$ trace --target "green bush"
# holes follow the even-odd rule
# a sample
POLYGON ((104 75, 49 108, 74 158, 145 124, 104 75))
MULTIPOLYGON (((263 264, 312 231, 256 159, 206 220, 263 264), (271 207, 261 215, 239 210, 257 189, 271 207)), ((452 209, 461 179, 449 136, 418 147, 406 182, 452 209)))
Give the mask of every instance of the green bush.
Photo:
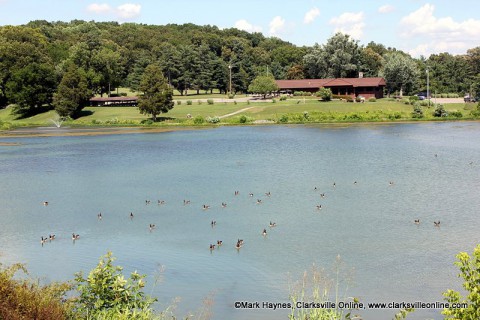
POLYGON ((239 121, 239 123, 246 123, 247 121, 247 117, 245 115, 241 115, 243 116, 240 116, 239 121))
POLYGON ((192 105, 193 104, 192 100, 188 100, 186 101, 187 105, 192 105))
POLYGON ((427 100, 424 100, 420 101, 420 106, 423 106, 424 107, 429 105, 429 101, 427 100))
POLYGON ((229 94, 228 97, 228 99, 234 99, 235 95, 236 94, 229 94))
POLYGON ((463 116, 463 114, 459 111, 452 111, 450 112, 449 112, 448 116, 451 117, 458 118, 462 118, 463 116))
POLYGON ((370 97, 368 100, 368 102, 376 102, 377 101, 375 97, 370 97))
POLYGON ((443 105, 441 104, 437 104, 436 107, 435 111, 433 112, 433 116, 436 117, 446 117, 448 116, 448 112, 445 110, 443 105))
POLYGON ((208 99, 207 102, 209 105, 213 105, 214 104, 214 100, 212 99, 208 99))
POLYGON ((446 319, 479 319, 480 315, 480 297, 479 290, 480 268, 480 244, 474 250, 472 258, 467 252, 461 252, 456 256, 457 260, 454 264, 461 270, 459 275, 463 280, 463 288, 468 294, 464 299, 459 292, 450 289, 443 293, 446 301, 452 306, 459 304, 465 304, 466 307, 462 308, 445 308, 441 313, 446 316, 446 319))
POLYGON ((108 252, 100 261, 97 266, 89 274, 86 279, 81 272, 76 274, 77 289, 80 294, 77 301, 78 312, 86 317, 96 319, 96 315, 106 310, 114 310, 120 314, 127 312, 138 311, 149 309, 156 299, 144 294, 142 290, 145 285, 144 281, 145 275, 141 275, 136 272, 131 273, 129 278, 125 279, 122 273, 123 267, 113 265, 114 259, 111 252, 108 252))
POLYGON ((396 120, 401 118, 401 113, 399 112, 393 112, 395 113, 388 114, 388 119, 392 120, 396 120))
POLYGON ((287 100, 287 96, 285 95, 281 95, 283 96, 280 96, 279 100, 282 101, 283 101, 287 100))
POLYGON ((303 117, 306 121, 307 120, 309 119, 309 115, 308 111, 304 111, 303 113, 303 117))
POLYGON ((142 120, 141 123, 141 124, 146 125, 152 125, 154 123, 152 119, 144 119, 146 120, 142 120))
POLYGON ((182 103, 182 101, 181 100, 177 100, 177 105, 181 105, 182 103))
POLYGON ((274 97, 272 100, 272 103, 276 103, 276 99, 274 97))
POLYGON ((194 119, 194 124, 199 125, 204 123, 205 121, 205 119, 201 116, 196 116, 194 119))
POLYGON ((286 114, 284 114, 280 117, 279 122, 285 123, 288 122, 289 118, 286 114))
POLYGON ((201 105, 202 103, 202 101, 201 100, 197 100, 198 105, 201 105))
POLYGON ((330 88, 326 88, 322 87, 318 92, 317 90, 316 96, 321 98, 324 101, 330 101, 332 98, 332 92, 330 88))
POLYGON ((294 91, 293 95, 296 96, 302 96, 307 95, 307 92, 301 91, 294 91))
POLYGON ((235 106, 236 104, 237 106, 237 101, 236 100, 233 101, 235 106))
POLYGON ((347 102, 354 102, 354 100, 351 96, 347 96, 346 99, 347 102))
POLYGON ((352 98, 348 95, 333 95, 332 93, 332 99, 336 99, 347 100, 350 98, 352 98))
POLYGON ((418 105, 413 107, 412 118, 422 118, 424 117, 424 113, 422 108, 418 105))
POLYGON ((215 124, 220 122, 220 118, 217 116, 213 116, 215 117, 207 117, 205 120, 210 123, 215 124))

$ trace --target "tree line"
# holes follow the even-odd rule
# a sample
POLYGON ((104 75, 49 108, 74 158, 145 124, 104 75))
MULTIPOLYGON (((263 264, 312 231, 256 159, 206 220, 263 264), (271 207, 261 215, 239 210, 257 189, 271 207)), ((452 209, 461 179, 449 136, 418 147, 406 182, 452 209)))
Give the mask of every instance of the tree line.
POLYGON ((233 28, 221 29, 215 26, 182 25, 170 24, 162 26, 131 23, 99 22, 76 20, 69 22, 50 22, 39 20, 20 26, 0 26, 0 106, 15 105, 13 111, 22 116, 33 114, 54 106, 61 115, 71 116, 94 95, 109 95, 116 87, 128 87, 135 91, 141 90, 141 81, 147 66, 154 64, 159 66, 168 84, 183 95, 189 90, 211 92, 215 89, 224 94, 230 90, 230 77, 233 92, 247 92, 249 86, 257 76, 271 75, 276 79, 331 78, 336 77, 357 77, 360 71, 367 77, 383 76, 387 80, 387 92, 402 92, 407 94, 426 90, 426 70, 429 69, 430 91, 459 93, 480 92, 480 47, 470 49, 465 55, 437 54, 416 59, 404 52, 373 42, 363 45, 346 34, 337 33, 324 43, 311 46, 297 46, 275 37, 266 37, 259 33, 250 33, 233 28))

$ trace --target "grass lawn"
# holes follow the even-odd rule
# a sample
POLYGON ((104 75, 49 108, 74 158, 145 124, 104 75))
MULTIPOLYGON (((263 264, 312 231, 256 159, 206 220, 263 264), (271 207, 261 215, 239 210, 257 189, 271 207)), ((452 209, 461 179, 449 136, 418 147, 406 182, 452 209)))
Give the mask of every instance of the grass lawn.
MULTIPOLYGON (((310 121, 322 121, 326 118, 314 118, 318 114, 332 114, 332 116, 324 121, 369 121, 372 114, 380 114, 372 121, 393 120, 410 120, 413 106, 399 102, 380 99, 376 102, 354 103, 339 101, 321 102, 315 99, 299 99, 295 97, 285 101, 267 102, 255 102, 221 103, 217 102, 212 105, 206 103, 198 104, 195 100, 192 105, 188 105, 184 102, 180 105, 176 105, 167 113, 158 116, 167 123, 177 123, 189 125, 193 120, 187 120, 187 113, 194 118, 201 115, 202 118, 226 115, 244 109, 242 112, 222 119, 222 122, 236 123, 242 114, 253 120, 278 120, 283 115, 290 115, 291 121, 302 121, 297 115, 303 115, 305 111, 311 116, 310 121), (391 118, 392 114, 399 117, 391 118)), ((79 125, 126 124, 137 125, 151 117, 139 113, 138 108, 134 107, 86 107, 81 111, 81 116, 69 123, 79 125)), ((58 118, 55 112, 51 111, 22 119, 18 119, 10 113, 12 109, 8 108, 0 110, 0 121, 20 126, 53 126, 52 119, 58 118)), ((446 104, 444 108, 448 111, 460 111, 464 118, 471 118, 469 106, 462 104, 446 104)), ((439 120, 432 116, 434 108, 423 108, 426 120, 439 120)))

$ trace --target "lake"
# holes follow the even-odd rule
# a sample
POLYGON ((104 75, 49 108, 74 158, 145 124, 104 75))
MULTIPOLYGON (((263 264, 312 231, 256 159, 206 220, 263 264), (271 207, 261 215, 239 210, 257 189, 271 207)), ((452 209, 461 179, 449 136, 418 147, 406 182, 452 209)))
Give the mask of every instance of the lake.
MULTIPOLYGON (((288 310, 234 309, 235 301, 289 302, 290 286, 314 265, 334 277, 332 266, 339 255, 345 267, 339 279, 342 296, 356 297, 363 302, 443 302, 442 291, 462 288, 454 262, 459 251, 471 252, 479 242, 480 126, 477 122, 409 123, 408 124, 220 127, 211 129, 167 132, 88 136, 30 137, 0 137, 1 142, 20 144, 0 146, 1 169, 0 174, 0 261, 4 264, 25 262, 31 274, 46 281, 73 279, 74 272, 93 269, 100 257, 110 250, 128 273, 135 270, 148 276, 146 291, 159 299, 158 308, 165 308, 178 296, 175 313, 180 316, 200 312, 206 299, 212 319, 287 319, 288 310), (40 238, 55 233, 57 239, 42 246, 40 238), (234 249, 238 238, 245 240, 241 250, 234 249), (218 239, 224 242, 219 248, 208 250, 218 239), (72 233, 81 234, 78 241, 71 241, 72 233), (439 220, 442 226, 436 228, 432 222, 439 220), (269 222, 275 222, 277 226, 270 229, 269 222)), ((396 309, 358 311, 368 319, 393 318, 396 309)), ((440 310, 415 310, 408 319, 441 319, 440 310)))

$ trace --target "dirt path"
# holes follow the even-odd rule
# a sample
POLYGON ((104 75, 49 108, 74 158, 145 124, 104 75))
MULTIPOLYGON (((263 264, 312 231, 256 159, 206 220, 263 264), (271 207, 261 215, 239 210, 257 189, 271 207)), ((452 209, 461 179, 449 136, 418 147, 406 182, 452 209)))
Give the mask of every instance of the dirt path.
POLYGON ((219 116, 220 119, 225 118, 230 116, 235 115, 242 112, 246 111, 253 108, 254 107, 246 107, 248 108, 241 109, 231 113, 221 116, 219 116))

